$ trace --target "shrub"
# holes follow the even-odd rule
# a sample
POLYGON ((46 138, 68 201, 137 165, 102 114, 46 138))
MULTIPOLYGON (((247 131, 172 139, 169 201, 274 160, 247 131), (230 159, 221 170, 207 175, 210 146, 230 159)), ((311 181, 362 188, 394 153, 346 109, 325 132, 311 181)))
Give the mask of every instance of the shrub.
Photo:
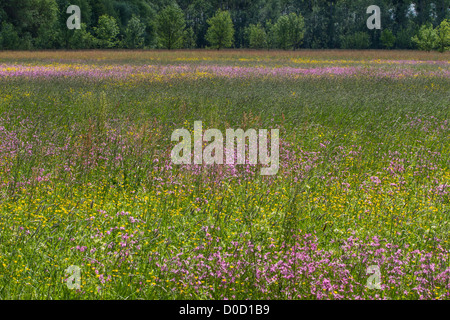
POLYGON ((391 30, 387 29, 384 29, 381 34, 380 39, 383 46, 384 47, 388 49, 392 48, 394 46, 396 39, 394 35, 391 30))
POLYGON ((441 23, 439 27, 437 28, 438 42, 437 46, 439 51, 442 52, 449 50, 450 50, 450 25, 449 21, 446 19, 441 22, 441 23))
POLYGON ((422 25, 419 30, 417 34, 413 37, 411 39, 417 46, 420 50, 430 51, 438 47, 439 41, 439 39, 437 31, 433 28, 431 24, 426 24, 428 25, 422 25))

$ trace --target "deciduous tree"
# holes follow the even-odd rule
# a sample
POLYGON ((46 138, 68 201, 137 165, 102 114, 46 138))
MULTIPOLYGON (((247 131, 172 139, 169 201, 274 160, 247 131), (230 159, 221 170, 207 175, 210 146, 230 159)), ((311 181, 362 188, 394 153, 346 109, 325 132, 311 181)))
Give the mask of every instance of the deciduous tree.
POLYGON ((210 25, 206 34, 206 40, 214 47, 218 49, 231 47, 233 43, 234 35, 234 28, 233 23, 231 19, 230 13, 227 11, 218 10, 215 15, 211 18, 206 21, 210 25))
POLYGON ((177 5, 171 5, 166 7, 158 14, 157 19, 157 30, 159 41, 160 46, 167 49, 173 49, 182 48, 183 44, 183 38, 185 30, 185 24, 184 13, 177 5))
POLYGON ((119 33, 119 28, 115 18, 107 15, 103 15, 99 17, 98 25, 95 29, 96 35, 99 41, 99 45, 103 48, 113 48, 117 46, 118 42, 117 37, 119 33))

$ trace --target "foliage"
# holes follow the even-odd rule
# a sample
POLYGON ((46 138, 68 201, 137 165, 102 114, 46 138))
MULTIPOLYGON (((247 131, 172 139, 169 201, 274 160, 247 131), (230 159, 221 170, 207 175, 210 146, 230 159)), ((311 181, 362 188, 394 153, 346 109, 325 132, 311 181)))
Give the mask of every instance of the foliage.
POLYGON ((196 40, 195 33, 192 27, 188 27, 190 28, 186 28, 184 35, 184 48, 188 49, 192 49, 195 48, 196 44, 196 40))
POLYGON ((252 24, 246 29, 249 45, 249 47, 253 49, 259 49, 266 48, 267 46, 267 35, 264 29, 261 24, 255 24, 257 25, 252 24))
POLYGON ((145 25, 140 20, 138 16, 133 15, 129 21, 125 33, 124 44, 126 48, 132 49, 137 48, 143 48, 145 39, 145 25))
POLYGON ((288 16, 289 26, 288 33, 289 41, 290 45, 294 50, 300 47, 303 41, 304 35, 304 24, 305 24, 303 16, 300 14, 290 13, 288 16))
POLYGON ((396 47, 400 49, 405 49, 412 48, 413 44, 411 38, 411 34, 413 33, 413 29, 410 27, 408 28, 401 28, 397 31, 396 38, 396 47))
POLYGON ((301 44, 304 36, 304 19, 301 14, 290 13, 289 15, 283 15, 279 17, 273 28, 276 39, 276 42, 279 48, 286 50, 289 49, 294 49, 298 48, 301 44))
POLYGON ((389 49, 393 47, 394 47, 395 41, 396 39, 394 35, 391 30, 387 29, 384 29, 381 34, 380 40, 385 48, 389 49))
POLYGON ((19 36, 17 32, 12 24, 7 22, 3 22, 1 26, 0 33, 0 48, 1 50, 8 49, 19 49, 20 47, 20 41, 19 36))
MULTIPOLYGON (((38 49, 103 48, 203 48, 209 45, 216 47, 226 47, 221 44, 213 45, 219 39, 212 32, 221 28, 217 22, 213 29, 208 22, 215 17, 218 9, 228 11, 232 23, 233 33, 231 46, 235 47, 295 49, 302 48, 324 49, 331 48, 385 48, 412 49, 416 47, 442 51, 446 51, 446 23, 450 18, 450 0, 429 1, 403 0, 377 0, 373 3, 367 0, 313 0, 260 0, 250 1, 230 0, 224 1, 212 0, 21 0, 0 0, 0 21, 10 24, 5 31, 11 33, 14 43, 15 33, 21 41, 11 47, 11 43, 4 48, 38 49), (81 11, 81 22, 85 24, 81 37, 87 41, 73 42, 80 37, 80 33, 66 28, 66 22, 69 16, 66 11, 69 5, 78 5, 81 11), (382 30, 368 30, 366 26, 367 15, 363 9, 371 4, 377 4, 381 10, 382 30), (436 44, 425 44, 433 39, 423 40, 417 31, 422 27, 432 25, 439 39, 436 44), (412 36, 417 35, 416 43, 412 41, 412 36), (101 16, 110 18, 100 20, 101 16), (370 42, 363 33, 366 32, 370 42), (93 39, 99 40, 94 44, 93 39), (392 46, 393 36, 395 40, 392 46)), ((431 29, 424 29, 433 38, 431 29)), ((228 20, 226 28, 231 27, 228 20)))
POLYGON ((33 23, 32 32, 36 31, 35 44, 36 48, 51 49, 59 46, 60 38, 60 31, 58 27, 58 7, 55 0, 33 0, 31 12, 32 22, 33 23))
POLYGON ((157 28, 159 43, 161 47, 168 49, 175 49, 182 48, 183 44, 184 31, 185 27, 185 21, 183 12, 178 6, 174 5, 170 5, 165 8, 158 14, 157 19, 157 28))
POLYGON ((343 36, 341 39, 341 47, 344 49, 366 49, 370 47, 370 40, 369 36, 367 32, 356 32, 355 34, 343 36))
POLYGON ((85 23, 81 23, 81 28, 72 30, 73 34, 72 35, 68 40, 68 41, 67 45, 69 49, 91 49, 96 48, 99 44, 99 40, 92 35, 92 34, 87 31, 87 26, 85 23))
POLYGON ((438 38, 438 42, 437 46, 439 51, 442 52, 449 50, 450 50, 450 24, 449 20, 446 19, 442 21, 440 25, 437 29, 438 38))
POLYGON ((272 20, 268 20, 265 24, 265 30, 267 30, 266 34, 267 36, 267 48, 269 49, 273 49, 277 47, 277 40, 275 32, 274 23, 273 25, 272 20))
POLYGON ((411 39, 417 46, 420 50, 430 51, 436 48, 438 45, 439 38, 437 32, 432 26, 431 24, 426 24, 428 25, 422 25, 419 30, 417 34, 413 37, 411 39))
MULTIPOLYGON (((447 53, 407 51, 351 51, 334 50, 290 52, 253 51, 117 51, 86 51, 0 52, 0 299, 5 300, 156 300, 223 299, 388 300, 449 300, 450 202, 450 155, 448 111, 449 79, 447 53), (260 176, 261 165, 174 165, 169 154, 176 144, 170 134, 183 127, 193 135, 194 121, 202 120, 204 130, 216 128, 225 135, 227 129, 279 130, 279 170, 275 176, 260 176), (375 265, 381 269, 381 289, 369 289, 367 267, 375 265), (71 266, 81 267, 81 289, 67 287, 71 283, 64 271, 71 266)), ((198 138, 204 154, 210 144, 198 138)), ((167 313, 168 318, 180 312, 178 308, 167 313)))
POLYGON ((117 22, 115 18, 107 15, 103 15, 99 17, 98 23, 98 27, 94 28, 99 45, 102 48, 113 48, 118 45, 118 41, 117 37, 119 34, 119 28, 117 22))
POLYGON ((207 20, 209 27, 206 34, 206 39, 211 45, 219 50, 222 48, 227 48, 231 47, 233 43, 234 31, 233 23, 231 19, 230 13, 227 11, 223 11, 219 9, 213 17, 207 20))

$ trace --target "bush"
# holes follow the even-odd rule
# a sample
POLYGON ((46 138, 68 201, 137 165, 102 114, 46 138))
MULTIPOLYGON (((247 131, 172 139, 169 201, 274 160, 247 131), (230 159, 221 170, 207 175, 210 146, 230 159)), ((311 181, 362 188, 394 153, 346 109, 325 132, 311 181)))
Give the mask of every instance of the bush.
POLYGON ((419 30, 417 34, 413 37, 411 39, 416 45, 420 50, 430 51, 438 47, 439 43, 439 39, 437 31, 433 28, 431 24, 426 24, 428 25, 422 25, 419 30))
POLYGON ((178 6, 172 5, 166 7, 158 14, 157 19, 157 30, 159 41, 159 45, 164 48, 169 49, 177 49, 182 48, 184 35, 185 24, 184 13, 178 6))
POLYGON ((107 15, 103 15, 99 17, 98 26, 95 30, 99 43, 100 47, 105 48, 113 48, 117 46, 118 42, 117 37, 119 33, 119 28, 115 18, 107 15))
POLYGON ((31 50, 34 48, 33 45, 33 40, 32 36, 29 32, 25 32, 20 38, 20 43, 18 49, 21 50, 31 50))
POLYGON ((1 27, 0 36, 0 49, 4 50, 5 49, 11 49, 9 50, 19 49, 20 45, 20 40, 17 32, 12 24, 5 22, 3 22, 1 27))
POLYGON ((387 29, 384 29, 381 34, 380 39, 381 42, 383 46, 384 47, 388 49, 392 48, 394 46, 396 39, 394 35, 391 30, 387 29))
POLYGON ((263 27, 258 23, 257 25, 252 24, 247 28, 246 33, 249 43, 249 47, 253 49, 257 49, 266 48, 267 46, 267 35, 263 27))
POLYGON ((365 49, 369 48, 371 44, 369 36, 366 32, 358 32, 353 34, 344 36, 341 37, 341 48, 346 49, 365 49))

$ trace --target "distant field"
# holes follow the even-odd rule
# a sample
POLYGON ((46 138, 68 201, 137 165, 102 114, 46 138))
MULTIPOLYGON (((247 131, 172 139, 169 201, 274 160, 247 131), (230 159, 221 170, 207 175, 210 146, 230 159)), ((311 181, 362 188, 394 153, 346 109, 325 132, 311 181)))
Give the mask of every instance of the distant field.
POLYGON ((450 167, 449 111, 450 107, 450 53, 407 51, 237 51, 192 51, 96 51, 0 52, 0 299, 407 299, 450 299, 450 167), (176 165, 171 162, 172 132, 183 127, 193 133, 194 121, 202 121, 203 129, 280 129, 280 169, 275 176, 260 176, 261 165, 176 165), (65 270, 70 266, 80 267, 81 288, 69 289, 65 270), (367 269, 380 269, 380 288, 369 288, 367 269))
POLYGON ((166 61, 169 63, 174 63, 176 59, 187 59, 192 58, 200 60, 210 60, 216 63, 222 60, 236 62, 240 59, 273 60, 280 62, 284 62, 290 59, 307 58, 307 59, 328 60, 341 60, 362 61, 382 59, 385 60, 416 60, 427 61, 431 60, 448 62, 450 59, 450 53, 446 52, 442 53, 436 52, 415 51, 409 50, 310 50, 304 49, 299 51, 259 50, 235 50, 227 49, 218 51, 198 49, 199 50, 110 50, 106 51, 98 50, 74 51, 4 51, 0 53, 0 61, 4 62, 21 61, 29 60, 35 63, 52 60, 74 60, 87 62, 92 61, 126 61, 133 64, 148 60, 157 61, 166 61))

